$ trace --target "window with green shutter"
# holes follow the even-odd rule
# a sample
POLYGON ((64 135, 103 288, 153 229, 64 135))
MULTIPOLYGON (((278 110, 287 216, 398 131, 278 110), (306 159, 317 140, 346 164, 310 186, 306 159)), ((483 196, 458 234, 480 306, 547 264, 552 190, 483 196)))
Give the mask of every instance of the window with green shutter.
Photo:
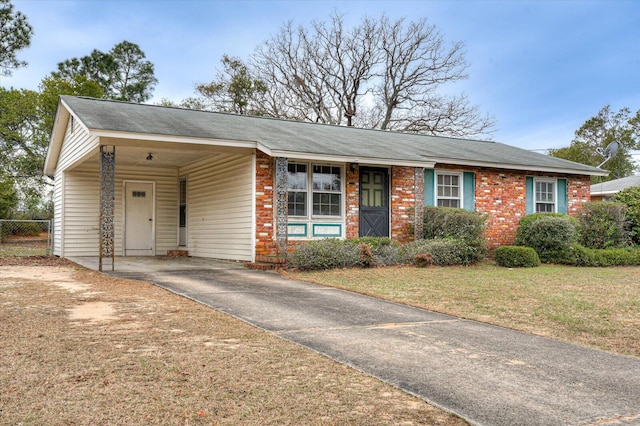
POLYGON ((527 176, 525 185, 526 191, 526 214, 539 213, 548 213, 546 212, 567 214, 567 179, 561 178, 551 178, 527 176))
POLYGON ((471 172, 461 172, 439 171, 432 169, 424 169, 425 183, 424 192, 425 196, 424 201, 424 206, 436 206, 460 208, 471 210, 475 210, 475 173, 471 172))

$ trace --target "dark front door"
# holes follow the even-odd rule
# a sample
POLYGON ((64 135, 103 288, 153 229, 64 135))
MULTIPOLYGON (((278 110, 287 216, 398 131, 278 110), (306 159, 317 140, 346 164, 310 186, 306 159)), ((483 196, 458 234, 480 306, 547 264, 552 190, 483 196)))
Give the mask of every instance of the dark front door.
POLYGON ((360 215, 359 226, 360 232, 360 236, 385 237, 389 237, 389 176, 388 169, 378 168, 360 167, 360 205, 359 209, 360 215))

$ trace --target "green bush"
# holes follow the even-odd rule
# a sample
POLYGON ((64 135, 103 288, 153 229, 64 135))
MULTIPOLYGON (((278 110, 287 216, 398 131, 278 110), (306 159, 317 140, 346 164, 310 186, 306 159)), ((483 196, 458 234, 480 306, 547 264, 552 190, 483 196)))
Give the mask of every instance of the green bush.
POLYGON ((536 251, 532 247, 514 246, 504 246, 496 248, 495 253, 494 252, 496 265, 510 268, 521 267, 535 267, 540 265, 540 260, 536 251))
POLYGON ((329 269, 349 267, 364 266, 363 260, 361 257, 361 249, 358 243, 352 240, 326 239, 311 242, 297 246, 289 256, 289 261, 290 265, 300 270, 312 270, 329 269))
POLYGON ((393 244, 392 240, 387 237, 361 237, 356 239, 351 240, 358 244, 365 244, 375 250, 376 249, 383 246, 389 246, 393 244))
POLYGON ((590 249, 578 244, 572 244, 557 255, 554 263, 574 266, 595 267, 620 266, 636 266, 640 265, 640 249, 636 248, 593 249, 590 249))
POLYGON ((372 253, 375 265, 378 266, 389 266, 408 263, 401 250, 401 245, 394 243, 387 245, 380 245, 376 247, 372 247, 372 253))
POLYGON ((595 249, 602 249, 628 246, 630 242, 629 234, 626 228, 626 213, 627 207, 624 203, 606 202, 590 202, 583 205, 578 218, 578 225, 577 229, 579 237, 579 241, 584 247, 595 249))
POLYGON ((627 206, 626 215, 625 215, 629 225, 630 236, 636 245, 640 245, 640 186, 634 186, 625 189, 617 193, 612 199, 611 201, 623 203, 627 206))
POLYGON ((407 244, 401 247, 400 252, 401 263, 414 263, 417 255, 430 254, 434 265, 442 266, 459 265, 469 265, 477 262, 485 257, 486 253, 486 249, 482 246, 471 245, 464 241, 455 239, 436 239, 434 240, 418 240, 407 244))
POLYGON ((450 238, 464 241, 468 244, 476 246, 482 246, 485 241, 484 237, 485 223, 488 215, 474 211, 469 211, 458 208, 436 207, 431 206, 424 209, 423 233, 424 239, 428 240, 444 238, 450 238))
MULTIPOLYGON (((518 228, 516 232, 516 239, 515 243, 519 246, 523 246, 527 245, 525 240, 526 238, 526 232, 531 223, 540 219, 548 217, 554 217, 565 218, 569 216, 559 213, 535 213, 524 216, 520 219, 518 228)), ((568 220, 574 221, 575 225, 575 218, 571 218, 568 220)))
POLYGON ((296 246, 289 256, 289 265, 300 270, 315 270, 354 267, 387 266, 402 264, 428 263, 442 266, 453 265, 467 265, 478 262, 485 256, 486 251, 483 246, 472 246, 463 241, 454 239, 420 240, 402 246, 390 241, 375 241, 371 247, 360 239, 352 240, 326 239, 311 242, 296 246))
POLYGON ((538 217, 532 218, 526 217, 521 220, 518 228, 516 241, 518 245, 522 245, 534 248, 542 262, 547 263, 553 263, 559 254, 575 241, 576 237, 576 227, 574 221, 567 216, 561 215, 550 215, 530 215, 538 217))

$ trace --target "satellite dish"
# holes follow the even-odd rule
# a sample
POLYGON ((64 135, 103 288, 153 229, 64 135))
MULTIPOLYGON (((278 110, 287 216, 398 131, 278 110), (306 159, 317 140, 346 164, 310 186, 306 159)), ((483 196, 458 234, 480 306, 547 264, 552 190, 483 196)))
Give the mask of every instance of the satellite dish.
POLYGON ((595 150, 604 157, 604 161, 596 167, 598 167, 599 168, 616 155, 621 145, 617 142, 612 142, 605 148, 604 152, 599 149, 595 150))

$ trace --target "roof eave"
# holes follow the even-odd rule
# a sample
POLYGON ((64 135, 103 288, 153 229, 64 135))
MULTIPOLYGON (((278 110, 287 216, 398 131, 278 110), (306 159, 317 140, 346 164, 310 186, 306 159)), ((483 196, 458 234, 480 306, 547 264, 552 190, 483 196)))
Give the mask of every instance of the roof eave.
POLYGON ((498 163, 478 161, 461 160, 441 158, 433 160, 439 164, 446 164, 462 166, 466 166, 483 167, 505 169, 528 171, 534 171, 567 174, 596 176, 608 176, 609 171, 600 169, 592 169, 588 170, 559 167, 539 166, 523 164, 516 164, 498 163))
POLYGON ((64 138, 64 135, 70 115, 68 108, 60 98, 58 105, 55 118, 54 125, 48 147, 43 169, 44 174, 48 176, 53 176, 55 173, 64 138))
POLYGON ((436 165, 434 161, 426 160, 413 160, 373 157, 346 155, 337 155, 290 151, 274 150, 268 148, 261 144, 258 144, 258 149, 263 152, 272 157, 285 157, 289 159, 321 161, 340 163, 350 163, 374 165, 387 166, 401 166, 427 168, 432 168, 436 165))

